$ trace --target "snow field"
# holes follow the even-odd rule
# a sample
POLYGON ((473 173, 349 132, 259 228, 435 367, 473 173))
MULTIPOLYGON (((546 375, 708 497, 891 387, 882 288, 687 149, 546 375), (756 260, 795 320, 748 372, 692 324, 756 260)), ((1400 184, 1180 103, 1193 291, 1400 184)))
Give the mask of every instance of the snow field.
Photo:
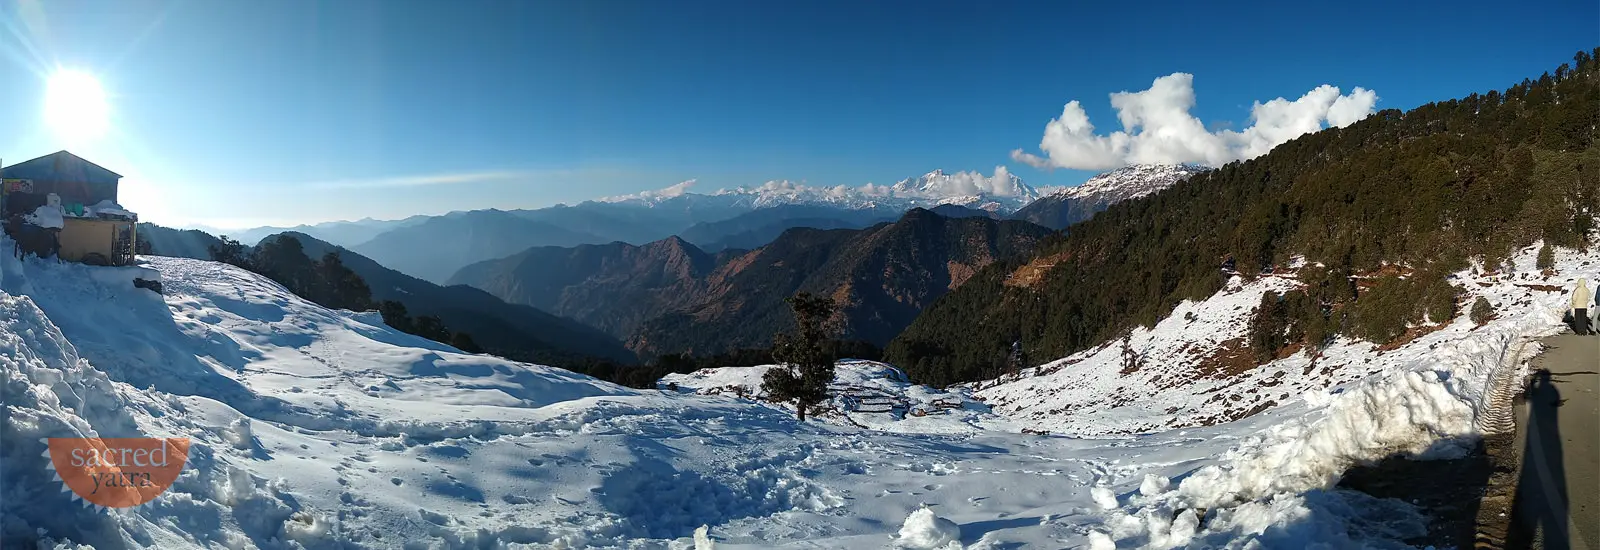
POLYGON ((1488 297, 1500 315, 1482 328, 1460 318, 1395 350, 1379 353, 1369 344, 1341 340, 1315 361, 1301 353, 1228 379, 1165 385, 1224 342, 1265 291, 1295 284, 1279 276, 1234 286, 1209 300, 1181 305, 1176 315, 1130 338, 1149 360, 1126 376, 1115 345, 1029 370, 1026 377, 944 391, 909 384, 892 366, 866 362, 841 363, 835 412, 801 425, 785 407, 736 398, 757 391, 762 367, 711 370, 673 377, 679 392, 630 390, 557 369, 470 354, 386 328, 374 314, 321 309, 250 273, 212 262, 146 257, 144 268, 102 268, 0 258, 0 351, 6 419, 0 456, 0 542, 17 545, 186 548, 887 548, 1386 547, 1418 532, 1423 522, 1411 505, 1328 488, 1349 465, 1402 451, 1432 458, 1457 453, 1488 415, 1489 382, 1523 363, 1505 358, 1508 347, 1557 330, 1570 283, 1600 268, 1597 256, 1560 251, 1556 273, 1548 278, 1531 270, 1533 248, 1517 255, 1518 272, 1491 276, 1462 274, 1458 281, 1471 295, 1488 297), (107 513, 77 506, 43 468, 39 437, 96 436, 191 437, 190 464, 171 490, 147 506, 107 513), (151 269, 164 278, 165 297, 131 286, 151 269), (1208 426, 1207 417, 1262 406, 1259 413, 1208 426), (1048 428, 1050 436, 1019 433, 1022 428, 1048 428), (1241 396, 1223 405, 1211 395, 1241 396))

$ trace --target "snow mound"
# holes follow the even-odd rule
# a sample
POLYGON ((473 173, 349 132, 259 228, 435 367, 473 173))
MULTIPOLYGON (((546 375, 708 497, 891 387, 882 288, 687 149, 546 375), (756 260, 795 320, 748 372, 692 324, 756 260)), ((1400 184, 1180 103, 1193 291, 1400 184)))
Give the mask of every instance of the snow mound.
POLYGON ((960 550, 960 527, 952 521, 938 516, 929 508, 924 506, 911 513, 905 520, 896 536, 896 546, 903 549, 930 550, 949 548, 960 550))
POLYGON ((694 545, 694 550, 714 550, 715 546, 713 541, 709 535, 709 525, 703 525, 693 533, 694 545))
MULTIPOLYGON (((0 544, 50 547, 71 542, 96 547, 188 547, 207 542, 236 546, 253 545, 270 548, 269 541, 291 536, 283 522, 300 509, 265 479, 250 475, 211 450, 220 441, 180 418, 187 411, 177 400, 151 395, 112 380, 81 357, 75 347, 29 297, 0 293, 0 363, 4 378, 0 391, 5 404, 4 445, 0 455, 5 470, 0 482, 0 544), (190 437, 193 442, 186 470, 161 499, 126 513, 108 513, 80 505, 49 472, 42 437, 190 437), (192 518, 208 518, 214 525, 194 525, 192 518)), ((327 533, 307 532, 300 539, 310 544, 327 533)))
POLYGON ((64 211, 60 205, 47 205, 38 206, 32 213, 25 215, 23 219, 27 223, 44 228, 60 229, 64 227, 64 211))
MULTIPOLYGON (((903 371, 885 363, 861 360, 841 360, 836 364, 835 379, 830 385, 830 399, 808 414, 828 421, 885 431, 915 433, 972 433, 984 430, 1014 431, 1009 421, 990 412, 989 407, 976 399, 963 387, 946 391, 911 383, 903 371)), ((669 374, 658 381, 658 388, 692 392, 702 395, 730 395, 764 402, 768 396, 761 388, 763 376, 774 364, 748 367, 728 367, 703 369, 687 374, 669 374)), ((792 410, 792 403, 779 404, 792 410)))

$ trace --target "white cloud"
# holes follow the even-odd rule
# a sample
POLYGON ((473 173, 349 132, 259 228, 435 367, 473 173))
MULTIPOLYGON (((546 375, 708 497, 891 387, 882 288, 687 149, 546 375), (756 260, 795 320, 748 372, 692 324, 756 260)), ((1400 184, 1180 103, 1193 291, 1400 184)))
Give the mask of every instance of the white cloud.
POLYGON ((697 183, 697 179, 689 179, 667 187, 655 190, 645 191, 633 194, 608 197, 597 199, 601 202, 620 202, 632 200, 664 199, 678 197, 685 194, 697 183))
POLYGON ((1004 165, 996 166, 992 176, 987 176, 978 171, 958 172, 941 177, 936 176, 927 178, 927 186, 921 190, 924 194, 939 196, 968 196, 981 194, 1006 197, 1022 195, 1023 191, 1004 165))
POLYGON ((504 181, 528 178, 544 174, 540 172, 499 171, 472 172, 388 177, 354 180, 344 180, 308 183, 311 187, 334 189, 349 188, 378 188, 411 187, 504 181))
POLYGON ((1059 117, 1048 122, 1039 148, 1043 156, 1014 149, 1012 159, 1040 168, 1062 168, 1102 170, 1140 163, 1197 163, 1216 167, 1234 160, 1254 158, 1293 138, 1331 126, 1344 127, 1372 114, 1379 96, 1373 91, 1358 87, 1346 96, 1335 86, 1321 85, 1293 101, 1281 98, 1255 103, 1251 110, 1251 125, 1242 131, 1222 130, 1211 132, 1190 111, 1196 103, 1191 74, 1176 73, 1155 79, 1149 89, 1137 92, 1120 92, 1109 95, 1112 107, 1116 110, 1123 129, 1104 135, 1097 134, 1080 102, 1074 100, 1067 103, 1059 117))

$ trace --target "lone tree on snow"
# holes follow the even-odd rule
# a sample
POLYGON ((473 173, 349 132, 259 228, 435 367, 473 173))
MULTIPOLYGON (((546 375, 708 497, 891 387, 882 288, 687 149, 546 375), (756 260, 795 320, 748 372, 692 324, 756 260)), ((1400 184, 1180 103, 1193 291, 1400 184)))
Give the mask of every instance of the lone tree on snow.
POLYGON ((772 356, 779 365, 764 373, 762 388, 773 400, 780 402, 795 401, 799 420, 803 422, 808 408, 827 399, 827 387, 834 377, 834 359, 825 344, 838 329, 832 318, 836 307, 830 298, 801 293, 785 300, 794 312, 796 331, 775 335, 772 356))

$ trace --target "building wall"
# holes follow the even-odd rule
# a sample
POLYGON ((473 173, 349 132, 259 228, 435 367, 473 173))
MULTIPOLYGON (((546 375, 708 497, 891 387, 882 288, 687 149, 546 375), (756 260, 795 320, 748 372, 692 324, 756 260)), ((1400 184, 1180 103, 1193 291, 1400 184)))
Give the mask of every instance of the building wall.
POLYGON ((33 180, 33 194, 41 196, 56 192, 61 198, 63 204, 76 204, 91 205, 104 200, 116 201, 120 176, 73 155, 58 153, 16 164, 0 171, 0 178, 33 180))
POLYGON ((64 219, 64 225, 59 234, 59 247, 58 255, 62 260, 80 262, 89 254, 94 253, 102 256, 113 265, 121 265, 132 258, 133 222, 121 221, 75 218, 64 219), (117 234, 124 231, 129 232, 124 244, 118 245, 117 234))

